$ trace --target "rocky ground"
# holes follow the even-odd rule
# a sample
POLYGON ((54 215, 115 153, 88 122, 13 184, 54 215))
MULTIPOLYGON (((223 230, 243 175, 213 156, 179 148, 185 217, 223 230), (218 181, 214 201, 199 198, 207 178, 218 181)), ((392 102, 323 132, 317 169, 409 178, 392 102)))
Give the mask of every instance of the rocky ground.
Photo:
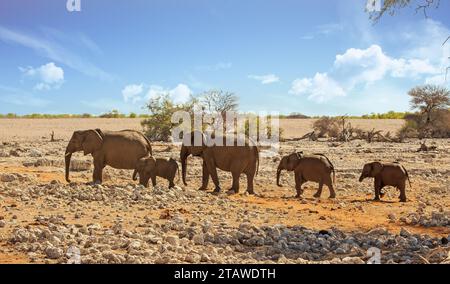
MULTIPOLYGON (((68 185, 64 180, 63 155, 67 140, 49 142, 47 137, 18 143, 11 139, 0 144, 0 263, 175 263, 365 263, 371 260, 371 253, 380 248, 381 263, 449 263, 450 205, 450 140, 431 140, 426 142, 437 147, 434 152, 416 153, 420 142, 416 140, 401 144, 355 141, 341 145, 325 142, 288 142, 281 145, 280 154, 284 155, 295 150, 325 153, 333 162, 337 170, 337 199, 329 201, 326 187, 321 199, 312 198, 316 188, 315 184, 307 183, 303 200, 296 199, 292 173, 283 173, 282 188, 275 186, 275 176, 279 155, 266 150, 262 152, 260 171, 255 184, 256 197, 245 194, 245 176, 241 177, 241 193, 233 196, 197 191, 201 178, 201 164, 199 158, 189 158, 188 187, 179 182, 177 187, 168 190, 166 181, 159 179, 157 188, 143 188, 131 180, 132 171, 109 169, 104 170, 105 181, 103 185, 89 185, 92 173, 91 158, 76 154, 73 158, 71 177, 73 182, 68 185), (389 187, 383 202, 373 202, 372 181, 357 182, 363 163, 376 159, 400 162, 409 170, 413 185, 407 189, 408 203, 398 203, 398 191, 389 187)), ((179 148, 165 143, 154 143, 154 156, 178 158, 179 148)), ((230 173, 220 172, 223 193, 230 185, 230 173)))

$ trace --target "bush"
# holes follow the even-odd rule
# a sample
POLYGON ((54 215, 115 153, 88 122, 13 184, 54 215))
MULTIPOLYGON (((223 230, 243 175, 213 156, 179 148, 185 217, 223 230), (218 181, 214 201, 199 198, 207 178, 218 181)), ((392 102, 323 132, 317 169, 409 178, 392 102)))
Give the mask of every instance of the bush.
POLYGON ((324 136, 333 137, 338 137, 340 133, 340 131, 339 118, 325 116, 320 118, 313 123, 313 128, 315 132, 317 132, 318 137, 326 137, 324 136))
POLYGON ((99 116, 101 118, 123 118, 126 116, 123 114, 119 113, 119 111, 117 110, 113 110, 107 113, 105 113, 99 116))
POLYGON ((427 114, 419 113, 412 114, 408 114, 405 118, 406 121, 404 126, 399 130, 397 134, 401 141, 405 138, 450 138, 450 110, 436 110, 433 115, 433 119, 432 123, 427 123, 427 114))
POLYGON ((192 114, 195 100, 191 99, 188 103, 178 105, 174 104, 168 95, 163 95, 163 96, 151 99, 147 105, 147 107, 151 115, 146 119, 144 119, 141 123, 144 129, 146 135, 150 140, 155 141, 163 141, 168 142, 171 136, 171 132, 172 128, 177 125, 172 124, 171 119, 173 114, 178 111, 187 111, 192 114))
POLYGON ((137 116, 137 114, 133 112, 132 111, 129 115, 129 118, 136 118, 137 116))

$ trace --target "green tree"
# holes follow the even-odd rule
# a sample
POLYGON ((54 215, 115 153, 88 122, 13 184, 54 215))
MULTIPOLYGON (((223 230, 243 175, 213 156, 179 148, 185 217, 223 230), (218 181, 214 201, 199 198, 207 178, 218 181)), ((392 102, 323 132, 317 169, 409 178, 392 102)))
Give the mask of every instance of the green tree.
POLYGON ((148 138, 153 141, 168 141, 171 136, 171 131, 174 126, 171 121, 172 116, 175 112, 180 111, 186 111, 190 113, 192 118, 193 111, 196 100, 192 98, 189 102, 182 104, 174 104, 170 97, 168 93, 159 97, 150 99, 147 105, 150 115, 147 119, 144 119, 141 123, 148 138))
POLYGON ((410 103, 411 105, 411 109, 419 109, 424 116, 426 120, 425 124, 428 125, 433 122, 433 116, 436 110, 444 110, 450 107, 450 91, 443 87, 435 85, 425 85, 423 86, 416 87, 409 91, 408 95, 411 97, 410 103))

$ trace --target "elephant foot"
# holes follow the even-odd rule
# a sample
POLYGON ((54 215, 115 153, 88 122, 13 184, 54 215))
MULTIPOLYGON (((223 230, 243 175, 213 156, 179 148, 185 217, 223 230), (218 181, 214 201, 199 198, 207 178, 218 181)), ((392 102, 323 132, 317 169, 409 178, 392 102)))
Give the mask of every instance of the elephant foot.
POLYGON ((237 192, 233 189, 229 189, 227 192, 228 195, 234 195, 238 193, 239 192, 237 192))
POLYGON ((255 195, 255 194, 254 190, 247 190, 247 193, 250 195, 255 195))
POLYGON ((221 189, 220 187, 217 187, 214 189, 214 193, 220 193, 221 189))
POLYGON ((335 196, 337 195, 333 194, 329 196, 329 199, 334 199, 337 197, 335 196))
POLYGON ((316 193, 315 195, 314 193, 314 198, 320 198, 321 197, 321 193, 316 193))
POLYGON ((198 191, 206 191, 207 189, 207 187, 202 187, 198 188, 198 191))
POLYGON ((381 201, 379 197, 375 197, 373 200, 373 201, 377 201, 377 202, 381 201))
POLYGON ((407 201, 406 197, 400 197, 400 202, 407 202, 407 201))

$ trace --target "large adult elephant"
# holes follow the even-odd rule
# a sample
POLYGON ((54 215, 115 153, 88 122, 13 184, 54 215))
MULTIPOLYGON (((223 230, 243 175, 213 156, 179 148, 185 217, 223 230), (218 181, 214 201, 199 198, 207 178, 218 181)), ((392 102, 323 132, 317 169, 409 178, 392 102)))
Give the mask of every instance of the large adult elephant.
POLYGON ((254 195, 254 189, 253 184, 254 178, 258 171, 259 165, 259 150, 256 144, 248 139, 244 140, 232 137, 227 140, 227 136, 214 138, 215 144, 212 139, 208 140, 205 135, 199 132, 193 132, 184 136, 183 142, 180 153, 180 158, 182 166, 182 176, 183 182, 186 186, 187 159, 190 155, 202 157, 203 161, 202 170, 202 184, 199 190, 206 190, 209 182, 209 176, 211 176, 215 186, 214 192, 217 193, 221 190, 217 172, 217 168, 226 171, 231 172, 233 181, 229 193, 239 193, 239 178, 242 173, 246 174, 247 178, 247 192, 254 195), (216 142, 221 140, 221 144, 216 142), (199 137, 196 141, 195 136, 199 137), (198 146, 195 142, 198 142, 198 146))
POLYGON ((65 177, 67 182, 70 182, 69 176, 69 172, 71 157, 73 152, 83 151, 85 155, 92 154, 94 162, 93 183, 102 183, 102 170, 107 165, 117 169, 135 169, 139 159, 148 155, 152 155, 152 150, 150 142, 147 137, 140 132, 132 130, 112 131, 102 131, 98 128, 89 130, 75 131, 72 136, 67 146, 65 154, 65 177))

